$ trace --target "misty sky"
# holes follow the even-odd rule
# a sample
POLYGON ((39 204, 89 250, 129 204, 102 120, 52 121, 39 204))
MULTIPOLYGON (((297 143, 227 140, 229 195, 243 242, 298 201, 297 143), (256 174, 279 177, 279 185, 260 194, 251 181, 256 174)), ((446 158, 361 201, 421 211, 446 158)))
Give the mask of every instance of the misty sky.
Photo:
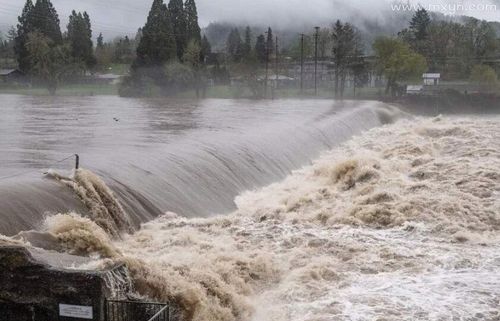
MULTIPOLYGON (((366 0, 197 0, 201 26, 205 26, 212 21, 224 21, 258 25, 268 25, 280 28, 290 25, 299 26, 323 25, 338 18, 345 19, 382 16, 382 12, 391 12, 391 4, 394 0, 378 0, 374 1, 366 0)), ((134 34, 136 30, 144 24, 152 0, 52 0, 60 16, 63 30, 67 22, 67 17, 72 9, 88 11, 92 19, 95 34, 102 32, 108 38, 125 34, 134 34)), ((414 3, 442 5, 452 9, 452 5, 461 4, 467 5, 472 4, 476 5, 497 4, 497 10, 470 10, 459 13, 493 21, 500 21, 500 0, 456 0, 419 0, 414 3)), ((0 0, 0 29, 5 30, 8 26, 16 23, 16 18, 20 13, 25 0, 0 0)), ((453 13, 443 7, 441 11, 447 14, 453 13)))

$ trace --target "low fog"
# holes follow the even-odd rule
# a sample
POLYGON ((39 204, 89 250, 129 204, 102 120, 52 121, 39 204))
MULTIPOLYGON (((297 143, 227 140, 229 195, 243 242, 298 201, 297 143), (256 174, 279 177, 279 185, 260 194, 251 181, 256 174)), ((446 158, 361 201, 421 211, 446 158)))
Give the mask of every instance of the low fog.
MULTIPOLYGON (((225 22, 254 25, 270 25, 276 28, 290 28, 297 29, 309 27, 313 25, 325 25, 336 19, 350 20, 356 24, 356 20, 362 20, 366 19, 383 23, 385 19, 394 20, 387 15, 396 14, 391 9, 392 0, 367 1, 363 0, 315 0, 306 2, 302 0, 253 0, 249 1, 221 0, 197 0, 201 27, 206 26, 211 22, 225 22)), ((67 17, 72 9, 88 11, 93 21, 94 33, 102 32, 108 38, 125 34, 134 34, 137 29, 144 24, 152 0, 54 0, 53 2, 59 13, 63 25, 67 24, 67 17)), ((441 0, 420 0, 413 2, 425 5, 475 4, 497 4, 497 10, 474 10, 458 12, 454 14, 473 16, 492 21, 500 21, 500 0, 463 1, 441 0)), ((16 23, 16 17, 21 11, 25 0, 2 0, 0 4, 0 29, 5 31, 10 26, 16 23)), ((442 8, 441 12, 447 14, 454 13, 442 8)))

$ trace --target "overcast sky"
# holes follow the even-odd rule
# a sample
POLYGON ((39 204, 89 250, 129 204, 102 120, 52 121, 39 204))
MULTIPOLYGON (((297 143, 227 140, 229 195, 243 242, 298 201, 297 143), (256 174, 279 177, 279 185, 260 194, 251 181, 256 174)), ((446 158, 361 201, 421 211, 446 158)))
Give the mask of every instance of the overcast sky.
MULTIPOLYGON (((280 28, 291 24, 295 26, 321 24, 340 18, 347 19, 354 17, 371 17, 379 15, 383 12, 392 10, 391 5, 395 0, 197 0, 200 22, 202 27, 213 21, 224 21, 258 25, 268 25, 280 28)), ((152 0, 52 0, 60 16, 63 30, 67 22, 67 17, 72 9, 79 10, 86 10, 92 18, 94 33, 102 32, 107 38, 123 34, 134 34, 136 30, 144 24, 152 0)), ((494 21, 500 21, 500 0, 419 0, 414 2, 426 5, 432 5, 436 9, 447 14, 453 14, 452 10, 459 4, 464 5, 468 9, 457 13, 494 21), (494 3, 498 8, 486 7, 494 3), (469 6, 476 5, 475 9, 469 6)), ((16 24, 16 20, 26 0, 0 0, 0 29, 6 30, 7 26, 16 24)))

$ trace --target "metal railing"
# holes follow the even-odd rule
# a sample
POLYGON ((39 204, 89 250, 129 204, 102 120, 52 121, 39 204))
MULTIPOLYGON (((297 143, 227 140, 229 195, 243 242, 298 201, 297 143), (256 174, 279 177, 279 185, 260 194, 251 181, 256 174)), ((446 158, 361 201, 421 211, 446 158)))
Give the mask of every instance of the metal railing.
POLYGON ((174 321, 172 308, 168 304, 162 303, 158 303, 135 301, 107 300, 105 304, 105 320, 108 321, 174 321))

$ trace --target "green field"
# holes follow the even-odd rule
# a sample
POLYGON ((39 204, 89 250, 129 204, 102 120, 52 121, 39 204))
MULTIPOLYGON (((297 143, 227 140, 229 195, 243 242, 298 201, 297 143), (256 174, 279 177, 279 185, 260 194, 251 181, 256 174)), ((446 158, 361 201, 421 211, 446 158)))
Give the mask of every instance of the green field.
MULTIPOLYGON (((56 94, 58 96, 84 96, 107 95, 118 95, 118 85, 106 84, 102 85, 98 84, 82 84, 78 85, 69 85, 58 87, 56 94)), ((268 94, 268 98, 313 98, 334 99, 333 89, 329 88, 319 88, 317 97, 314 93, 314 89, 308 89, 301 93, 300 89, 293 88, 289 89, 279 89, 275 90, 269 89, 268 94)), ((226 85, 219 85, 207 88, 204 98, 235 99, 244 98, 255 98, 247 87, 233 87, 226 85)), ((41 87, 33 87, 29 88, 23 87, 4 87, 0 86, 0 94, 11 94, 41 96, 49 96, 48 89, 41 87)), ((383 92, 383 89, 377 88, 362 88, 356 91, 356 97, 353 96, 352 90, 348 91, 344 94, 344 99, 378 99, 383 92)), ((172 97, 177 98, 181 98, 190 99, 197 98, 194 90, 182 91, 172 97)), ((161 96, 161 92, 156 92, 156 96, 161 96)))
MULTIPOLYGON (((118 95, 118 87, 115 85, 108 85, 86 84, 81 84, 79 85, 72 85, 62 86, 57 89, 56 95, 61 96, 83 96, 106 95, 118 95)), ((23 87, 0 87, 0 94, 13 94, 24 95, 45 96, 49 95, 48 89, 41 87, 33 87, 29 88, 23 87)))

